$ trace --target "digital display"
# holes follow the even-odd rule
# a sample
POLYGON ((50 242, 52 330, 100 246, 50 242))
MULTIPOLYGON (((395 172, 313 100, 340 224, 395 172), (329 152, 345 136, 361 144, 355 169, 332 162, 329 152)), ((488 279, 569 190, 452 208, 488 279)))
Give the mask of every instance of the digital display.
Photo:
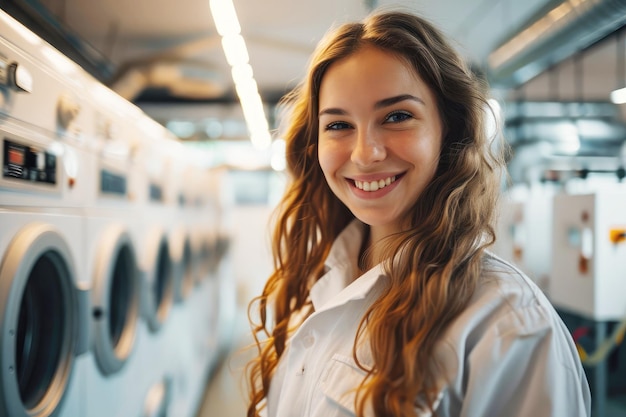
POLYGON ((100 183, 100 188, 101 192, 105 193, 114 194, 118 195, 125 196, 127 191, 127 179, 122 175, 108 171, 109 170, 101 170, 100 183))
POLYGON ((56 184, 57 178, 57 156, 42 149, 35 147, 22 144, 4 137, 3 144, 3 177, 36 183, 56 184))
POLYGON ((24 155, 24 151, 21 149, 10 148, 8 151, 8 162, 9 164, 24 165, 24 161, 25 159, 24 155))

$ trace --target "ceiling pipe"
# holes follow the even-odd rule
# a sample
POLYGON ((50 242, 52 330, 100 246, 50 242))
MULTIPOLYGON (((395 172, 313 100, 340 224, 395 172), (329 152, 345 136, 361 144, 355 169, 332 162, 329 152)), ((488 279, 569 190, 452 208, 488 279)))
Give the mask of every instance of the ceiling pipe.
POLYGON ((626 24, 626 0, 559 0, 550 2, 512 35, 489 54, 487 71, 491 85, 509 88, 513 88, 526 82, 556 64, 597 42, 626 24))
POLYGON ((214 99, 224 95, 228 85, 220 73, 204 62, 196 62, 189 60, 157 60, 128 66, 118 79, 111 84, 111 88, 121 96, 130 101, 134 101, 144 91, 151 88, 166 89, 173 96, 187 99, 204 100, 214 99))
POLYGON ((199 59, 191 58, 209 52, 220 45, 220 37, 212 35, 198 38, 133 61, 128 61, 123 64, 109 83, 110 87, 127 100, 132 101, 139 97, 143 91, 151 88, 164 89, 168 90, 172 95, 177 97, 201 100, 208 100, 220 97, 226 92, 227 87, 224 78, 214 66, 199 59))

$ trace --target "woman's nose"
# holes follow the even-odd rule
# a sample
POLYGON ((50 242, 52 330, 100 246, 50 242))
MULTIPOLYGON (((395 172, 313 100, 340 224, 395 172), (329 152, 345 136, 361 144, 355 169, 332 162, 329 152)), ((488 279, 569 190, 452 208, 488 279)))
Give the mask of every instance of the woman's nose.
POLYGON ((353 163, 364 166, 384 160, 386 156, 386 150, 383 141, 372 132, 367 130, 363 130, 357 134, 357 135, 352 152, 351 159, 353 163))

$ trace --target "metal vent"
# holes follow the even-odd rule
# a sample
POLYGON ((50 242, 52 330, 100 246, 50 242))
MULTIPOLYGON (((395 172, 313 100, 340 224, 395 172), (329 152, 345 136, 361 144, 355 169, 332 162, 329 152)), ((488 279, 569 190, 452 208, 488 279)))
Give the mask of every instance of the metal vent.
POLYGON ((626 24, 626 0, 568 0, 564 1, 552 1, 492 52, 489 56, 489 74, 492 85, 510 87, 522 84, 559 62, 597 42, 626 24))

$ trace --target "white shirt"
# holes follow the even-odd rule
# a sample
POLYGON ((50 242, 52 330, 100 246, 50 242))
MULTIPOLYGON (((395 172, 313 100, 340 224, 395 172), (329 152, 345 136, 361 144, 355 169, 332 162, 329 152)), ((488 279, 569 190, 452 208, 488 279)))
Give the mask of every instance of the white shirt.
MULTIPOLYGON (((446 373, 438 378, 441 388, 436 407, 437 417, 590 417, 590 396, 589 387, 576 350, 568 330, 541 291, 519 270, 489 253, 484 258, 483 276, 467 308, 452 322, 435 348, 436 357, 444 363, 446 373)), ((357 328, 365 312, 386 287, 380 264, 350 283, 357 267, 356 262, 363 235, 363 224, 355 220, 340 235, 334 244, 326 262, 328 271, 310 290, 314 311, 300 326, 288 342, 271 383, 266 409, 268 417, 334 417, 354 415, 354 390, 363 379, 364 373, 354 362, 352 351, 357 328)), ((367 348, 360 347, 358 358, 367 366, 371 366, 371 355, 367 348)))

